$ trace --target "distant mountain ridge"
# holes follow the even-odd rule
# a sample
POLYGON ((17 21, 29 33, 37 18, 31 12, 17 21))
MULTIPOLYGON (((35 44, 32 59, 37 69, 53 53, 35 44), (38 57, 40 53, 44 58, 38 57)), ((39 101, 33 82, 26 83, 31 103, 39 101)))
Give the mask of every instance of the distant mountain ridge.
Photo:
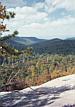
POLYGON ((69 37, 71 38, 67 38, 67 40, 75 40, 75 37, 69 37))
POLYGON ((50 40, 40 39, 39 39, 35 37, 17 37, 13 38, 8 40, 10 41, 6 41, 9 43, 7 44, 11 44, 9 45, 19 50, 23 50, 27 47, 30 46, 34 48, 32 49, 36 52, 35 53, 43 54, 41 53, 57 54, 75 54, 75 42, 74 38, 66 39, 64 40, 56 38, 50 40))
POLYGON ((68 40, 64 39, 66 40, 58 39, 57 38, 55 39, 44 41, 43 42, 38 44, 38 43, 34 45, 32 45, 32 46, 36 53, 42 54, 43 53, 56 54, 75 54, 75 40, 68 40))
POLYGON ((17 49, 21 50, 30 45, 31 45, 42 42, 42 41, 46 41, 43 39, 39 39, 35 37, 14 37, 16 38, 11 38, 8 40, 7 41, 8 44, 13 47, 17 49))

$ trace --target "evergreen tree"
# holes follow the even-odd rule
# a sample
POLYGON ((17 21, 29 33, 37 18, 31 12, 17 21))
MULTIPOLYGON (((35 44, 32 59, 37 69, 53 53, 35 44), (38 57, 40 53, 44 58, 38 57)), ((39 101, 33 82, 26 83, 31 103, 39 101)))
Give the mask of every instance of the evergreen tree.
MULTIPOLYGON (((7 40, 12 37, 16 37, 14 36, 18 34, 18 32, 16 31, 14 31, 13 34, 9 34, 5 36, 3 36, 3 32, 4 33, 9 31, 6 24, 4 24, 4 20, 7 19, 7 20, 11 18, 14 18, 15 14, 14 12, 9 12, 7 11, 6 6, 2 5, 0 1, 0 54, 1 52, 4 48, 7 52, 9 50, 7 48, 9 47, 6 43, 7 40)), ((10 49, 11 49, 11 48, 10 47, 10 49)), ((9 52, 10 54, 10 51, 9 52)))

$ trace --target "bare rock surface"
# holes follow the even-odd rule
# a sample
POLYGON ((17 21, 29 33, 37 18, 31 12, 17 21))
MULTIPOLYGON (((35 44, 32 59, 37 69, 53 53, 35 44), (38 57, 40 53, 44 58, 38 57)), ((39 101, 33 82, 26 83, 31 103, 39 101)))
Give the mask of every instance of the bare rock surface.
POLYGON ((55 79, 43 84, 39 86, 37 86, 29 87, 20 91, 6 92, 0 92, 0 107, 75 107, 75 74, 67 76, 66 76, 55 79))

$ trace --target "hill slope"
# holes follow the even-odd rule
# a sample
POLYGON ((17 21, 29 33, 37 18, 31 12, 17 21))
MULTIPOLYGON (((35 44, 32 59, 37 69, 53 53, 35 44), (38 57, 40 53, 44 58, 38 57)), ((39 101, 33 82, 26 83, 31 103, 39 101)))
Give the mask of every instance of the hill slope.
POLYGON ((72 75, 71 75, 59 78, 53 80, 43 84, 39 86, 36 86, 29 88, 24 89, 20 91, 8 92, 1 92, 0 95, 0 105, 2 105, 4 107, 13 107, 11 106, 16 107, 75 107, 75 74, 74 74, 72 75))
POLYGON ((37 43, 37 44, 31 46, 34 48, 34 49, 36 53, 40 53, 40 54, 44 53, 57 54, 75 54, 75 40, 67 40, 55 39, 51 39, 53 40, 48 40, 41 43, 37 43))
POLYGON ((12 38, 7 41, 9 45, 19 50, 23 50, 24 49, 28 46, 32 46, 34 51, 36 52, 34 53, 39 53, 40 54, 44 53, 55 54, 75 54, 75 40, 73 39, 66 39, 64 40, 56 38, 51 40, 37 39, 39 38, 31 37, 15 37, 17 38, 12 38))
POLYGON ((43 39, 39 39, 35 37, 14 37, 16 38, 11 38, 8 40, 7 41, 8 44, 13 47, 17 49, 21 50, 30 45, 42 42, 43 41, 45 40, 43 39))

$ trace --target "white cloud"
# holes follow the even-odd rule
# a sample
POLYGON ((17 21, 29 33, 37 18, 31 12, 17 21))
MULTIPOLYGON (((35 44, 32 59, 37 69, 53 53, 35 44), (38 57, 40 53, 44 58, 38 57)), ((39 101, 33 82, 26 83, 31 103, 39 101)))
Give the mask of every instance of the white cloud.
POLYGON ((15 29, 18 29, 19 33, 19 35, 26 36, 24 35, 29 36, 35 36, 41 38, 50 38, 48 39, 56 37, 60 38, 64 38, 64 35, 68 36, 75 35, 75 18, 69 17, 65 17, 64 19, 60 19, 55 21, 49 21, 49 20, 45 22, 41 23, 33 22, 32 20, 32 23, 25 24, 24 21, 24 19, 19 21, 20 20, 16 21, 13 21, 13 24, 11 20, 11 27, 9 24, 10 28, 12 27, 13 30, 15 25, 15 29))
POLYGON ((66 11, 72 10, 73 11, 74 10, 75 12, 75 0, 64 0, 64 3, 63 1, 62 6, 66 8, 68 10, 66 11))
POLYGON ((15 7, 20 6, 24 6, 25 2, 22 0, 0 0, 0 2, 7 6, 8 7, 15 7))
MULTIPOLYGON (((12 9, 12 11, 15 11, 16 15, 14 19, 16 22, 19 21, 20 21, 22 22, 22 20, 25 24, 34 22, 37 21, 35 22, 44 21, 45 18, 47 18, 48 14, 44 12, 39 12, 35 9, 32 7, 28 7, 26 6, 21 8, 19 7, 15 8, 17 9, 12 9)), ((9 11, 11 10, 10 8, 9 11)))
POLYGON ((26 6, 13 8, 11 9, 7 9, 10 10, 15 11, 16 15, 14 19, 4 22, 8 24, 8 28, 11 29, 12 32, 14 29, 19 31, 19 35, 26 36, 24 35, 29 36, 35 36, 41 38, 54 38, 53 36, 61 38, 65 38, 65 37, 73 35, 71 36, 74 36, 75 34, 75 17, 69 15, 62 18, 58 17, 60 18, 56 20, 50 20, 49 16, 51 12, 55 11, 57 8, 61 9, 59 8, 64 8, 68 11, 74 11, 75 7, 75 0, 44 0, 46 1, 42 3, 38 3, 32 6, 33 7, 26 6))
POLYGON ((22 28, 23 27, 24 29, 24 26, 28 26, 33 23, 42 23, 48 20, 48 14, 44 12, 40 12, 33 8, 34 7, 23 6, 25 7, 20 8, 22 7, 16 7, 15 9, 11 8, 13 9, 8 9, 8 11, 14 11, 16 14, 15 18, 11 20, 7 21, 5 21, 5 22, 11 30, 12 32, 13 30, 13 28, 18 29, 21 27, 22 28))
POLYGON ((45 2, 45 7, 46 11, 50 12, 49 13, 54 11, 58 8, 63 8, 67 10, 68 11, 75 11, 75 0, 45 0, 44 4, 45 2))
POLYGON ((44 9, 45 3, 43 2, 38 2, 40 3, 36 3, 34 6, 34 8, 38 9, 36 10, 44 9))
MULTIPOLYGON (((50 21, 42 24, 36 23, 32 23, 32 24, 28 26, 24 26, 26 34, 27 35, 32 35, 30 34, 37 36, 41 38, 43 37, 46 38, 50 38, 48 39, 53 38, 55 38, 53 36, 60 38, 64 38, 64 35, 68 36, 75 35, 75 29, 74 31, 75 25, 75 19, 70 17, 67 17, 67 18, 55 21, 50 21)), ((20 33, 24 32, 22 29, 19 31, 23 31, 20 33)))

